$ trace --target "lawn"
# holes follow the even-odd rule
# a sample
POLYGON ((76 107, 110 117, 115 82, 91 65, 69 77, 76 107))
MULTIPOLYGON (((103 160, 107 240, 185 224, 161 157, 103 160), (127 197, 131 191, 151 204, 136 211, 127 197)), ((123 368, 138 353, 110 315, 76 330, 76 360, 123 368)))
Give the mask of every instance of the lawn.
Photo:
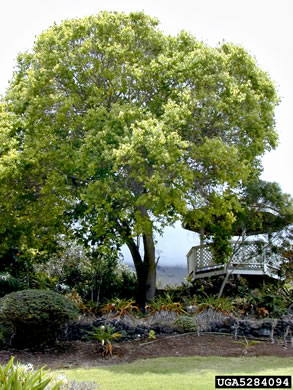
POLYGON ((105 366, 97 368, 83 369, 85 368, 57 371, 66 375, 68 379, 75 379, 81 381, 96 381, 99 385, 101 390, 111 390, 115 389, 124 390, 155 390, 159 389, 170 390, 215 390, 215 375, 293 375, 293 358, 261 357, 231 357, 227 358, 214 356, 212 357, 193 357, 175 358, 177 357, 140 360, 128 364, 105 366))

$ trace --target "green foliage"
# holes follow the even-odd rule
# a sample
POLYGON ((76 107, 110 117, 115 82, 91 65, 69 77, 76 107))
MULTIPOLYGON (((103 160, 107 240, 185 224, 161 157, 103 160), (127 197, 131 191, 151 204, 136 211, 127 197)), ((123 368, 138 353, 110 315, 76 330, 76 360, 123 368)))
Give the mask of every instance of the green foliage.
POLYGON ((134 305, 135 301, 136 300, 130 299, 124 299, 116 298, 113 300, 109 301, 106 305, 102 306, 101 311, 105 314, 110 313, 114 313, 118 316, 122 316, 126 314, 131 314, 135 311, 136 313, 140 313, 140 310, 138 306, 134 305))
MULTIPOLYGON (((238 277, 230 280, 227 285, 226 293, 225 297, 218 298, 217 293, 223 280, 218 276, 210 278, 196 280, 193 284, 180 286, 173 289, 168 289, 167 293, 172 297, 176 296, 176 301, 180 303, 185 308, 191 305, 193 308, 200 312, 210 308, 216 311, 220 311, 228 315, 251 315, 262 318, 266 317, 275 318, 279 318, 284 314, 288 314, 288 309, 292 303, 293 299, 293 290, 291 284, 285 281, 279 280, 265 280, 253 278, 238 277)), ((156 310, 160 310, 161 302, 158 296, 157 301, 156 310)))
MULTIPOLYGON (((273 84, 266 73, 258 68, 255 61, 243 48, 226 43, 214 48, 209 47, 184 31, 174 37, 164 35, 158 28, 158 21, 140 12, 130 14, 102 12, 95 16, 65 21, 48 29, 38 37, 31 51, 19 55, 16 69, 7 94, 7 103, 1 110, 1 136, 5 141, 0 157, 0 219, 3 235, 11 243, 13 233, 20 250, 32 248, 39 253, 54 245, 57 233, 70 233, 86 240, 91 237, 94 243, 114 242, 118 248, 125 242, 131 250, 136 267, 139 286, 148 300, 154 297, 156 260, 153 235, 155 231, 161 232, 164 227, 184 218, 189 208, 194 212, 192 217, 195 222, 210 223, 215 213, 231 224, 233 205, 238 201, 234 189, 251 174, 259 172, 259 157, 275 146, 277 136, 274 130, 274 108, 278 101, 273 84), (142 234, 145 248, 145 261, 140 257, 137 243, 133 239, 142 234)), ((4 239, 2 246, 9 247, 4 239)))
POLYGON ((30 363, 26 365, 17 363, 15 366, 14 362, 14 358, 12 357, 5 367, 0 365, 0 390, 94 390, 98 388, 98 385, 94 382, 77 382, 73 380, 69 382, 64 375, 59 375, 57 378, 42 368, 35 371, 30 363))
POLYGON ((288 283, 292 283, 293 279, 293 252, 292 247, 290 244, 291 248, 289 249, 284 245, 281 249, 280 251, 282 255, 283 256, 284 256, 286 260, 283 265, 282 270, 282 274, 285 278, 288 283))
POLYGON ((18 278, 14 277, 7 272, 3 272, 1 273, 0 274, 0 296, 3 296, 13 291, 20 289, 21 285, 21 281, 18 278))
POLYGON ((84 313, 88 311, 89 307, 87 309, 87 307, 84 303, 82 299, 76 290, 73 289, 73 290, 65 294, 65 296, 73 302, 74 302, 76 306, 80 312, 84 313))
POLYGON ((230 262, 233 256, 238 253, 241 242, 237 245, 230 242, 232 236, 242 236, 243 239, 248 235, 269 234, 270 242, 267 246, 266 254, 268 254, 270 247, 272 253, 282 253, 281 247, 284 247, 284 233, 292 244, 292 233, 290 239, 287 231, 293 222, 293 201, 291 196, 283 192, 278 184, 264 181, 254 177, 240 184, 237 193, 238 198, 237 201, 230 195, 225 199, 213 199, 213 204, 218 205, 218 209, 206 210, 206 206, 197 213, 197 211, 190 211, 185 221, 185 225, 188 229, 203 233, 205 241, 212 244, 210 247, 215 263, 221 264, 230 262), (224 216, 222 212, 226 207, 226 213, 224 216), (213 213, 207 217, 208 213, 213 213))
POLYGON ((155 331, 151 329, 148 334, 148 338, 149 340, 153 340, 156 339, 156 335, 155 331))
POLYGON ((0 389, 3 390, 43 390, 47 389, 54 390, 60 390, 62 387, 62 383, 58 383, 52 387, 47 385, 53 380, 45 374, 42 369, 36 370, 38 371, 33 371, 31 367, 17 364, 16 367, 13 363, 14 359, 12 358, 5 367, 0 366, 0 389))
POLYGON ((232 299, 228 297, 223 297, 219 298, 215 296, 206 296, 206 298, 204 298, 198 303, 197 307, 199 312, 201 312, 209 309, 210 308, 216 311, 220 311, 224 314, 226 314, 230 315, 235 312, 235 310, 232 299))
POLYGON ((244 335, 244 341, 234 341, 234 343, 240 344, 244 346, 246 352, 247 354, 248 349, 252 346, 260 343, 260 341, 254 340, 248 340, 244 335))
POLYGON ((40 286, 43 277, 50 282, 50 287, 58 291, 77 292, 84 302, 88 302, 91 306, 95 307, 106 301, 115 297, 126 298, 133 296, 136 288, 136 282, 135 273, 125 264, 122 261, 115 250, 107 252, 98 250, 70 241, 60 241, 59 246, 59 251, 47 261, 42 263, 34 264, 35 273, 33 279, 38 279, 40 286))
POLYGON ((168 294, 163 295, 165 296, 159 296, 157 297, 149 303, 146 307, 146 311, 152 313, 163 311, 167 311, 181 313, 185 313, 180 302, 174 302, 172 297, 168 294))
POLYGON ((0 348, 3 349, 4 349, 10 346, 12 337, 13 337, 13 332, 12 327, 6 324, 0 323, 0 348))
POLYGON ((94 331, 87 331, 89 337, 93 339, 98 341, 101 345, 103 349, 102 354, 102 356, 110 355, 112 358, 112 341, 116 340, 122 336, 119 332, 115 332, 115 331, 114 327, 106 325, 104 325, 98 328, 94 326, 93 327, 94 331))
POLYGON ((55 341, 57 332, 61 326, 68 322, 77 318, 78 312, 75 304, 67 298, 59 294, 52 291, 34 290, 26 290, 12 293, 0 299, 0 321, 11 326, 15 333, 13 340, 14 345, 23 347, 40 346, 47 343, 55 341))
POLYGON ((90 338, 91 338, 98 341, 102 344, 106 343, 110 344, 113 340, 116 340, 122 336, 119 332, 115 332, 115 331, 114 327, 106 325, 105 325, 98 328, 93 326, 94 331, 89 331, 87 332, 90 338))
POLYGON ((272 284, 264 284, 262 287, 251 290, 246 290, 243 294, 241 304, 238 306, 242 306, 242 310, 246 311, 251 312, 260 316, 268 316, 274 318, 279 318, 284 314, 288 314, 288 308, 292 302, 292 293, 281 287, 276 282, 275 284, 271 283, 272 284))
POLYGON ((191 332, 196 332, 197 330, 197 326, 193 320, 191 316, 187 315, 179 315, 177 319, 175 320, 174 325, 184 332, 186 333, 191 332))

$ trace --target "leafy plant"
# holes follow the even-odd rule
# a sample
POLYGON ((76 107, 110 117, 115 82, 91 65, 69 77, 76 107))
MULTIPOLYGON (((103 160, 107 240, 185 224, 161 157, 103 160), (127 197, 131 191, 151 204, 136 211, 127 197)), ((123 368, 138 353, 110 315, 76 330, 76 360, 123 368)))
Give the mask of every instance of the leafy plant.
POLYGON ((178 302, 174 302, 172 298, 169 294, 164 295, 166 296, 160 296, 151 301, 145 308, 148 312, 152 314, 156 312, 163 311, 167 311, 188 314, 182 309, 182 304, 178 302))
POLYGON ((115 313, 118 316, 124 316, 122 315, 133 313, 133 311, 135 311, 140 314, 140 310, 138 306, 134 305, 135 301, 132 299, 124 299, 116 298, 113 300, 109 301, 106 305, 102 306, 101 311, 105 314, 111 313, 115 313))
MULTIPOLYGON (((48 385, 52 379, 45 373, 42 368, 36 371, 34 371, 31 365, 14 365, 14 359, 13 356, 5 367, 0 366, 0 389, 3 390, 40 390, 49 389, 48 385)), ((62 388, 62 382, 58 382, 52 387, 50 387, 50 390, 58 390, 62 388)))
POLYGON ((10 345, 10 341, 13 335, 13 331, 10 326, 6 324, 0 323, 0 347, 1 349, 5 347, 10 345))
POLYGON ((156 338, 156 334, 154 330, 150 330, 148 334, 148 339, 155 339, 156 338))
POLYGON ((20 288, 21 283, 19 279, 11 275, 10 273, 6 272, 0 272, 0 296, 2 296, 8 293, 16 290, 20 288))
POLYGON ((197 307, 199 312, 201 312, 209 309, 210 308, 216 311, 220 311, 224 314, 230 314, 235 312, 235 308, 234 307, 233 302, 230 298, 226 297, 223 297, 219 298, 215 296, 206 296, 206 298, 203 298, 197 307))
POLYGON ((87 301, 85 304, 86 310, 88 313, 92 313, 96 315, 100 314, 101 309, 99 308, 101 307, 94 302, 92 301, 87 301))
POLYGON ((252 346, 260 343, 260 341, 255 340, 251 340, 249 341, 244 335, 244 341, 236 341, 233 343, 242 344, 244 346, 245 350, 245 354, 247 354, 249 348, 252 346))
POLYGON ((269 315, 269 311, 263 307, 259 307, 257 310, 257 316, 260 317, 264 318, 265 317, 269 315))
POLYGON ((287 313, 288 308, 292 301, 292 297, 283 287, 281 288, 275 284, 267 284, 260 288, 245 292, 245 303, 246 301, 245 309, 248 311, 252 311, 260 317, 264 317, 268 316, 276 318, 282 315, 287 313))
POLYGON ((19 347, 28 347, 39 346, 54 342, 59 328, 68 322, 77 318, 78 312, 76 305, 66 297, 52 291, 34 290, 25 290, 9 294, 0 299, 0 320, 5 324, 11 326, 14 332, 13 344, 19 347))
POLYGON ((74 302, 80 311, 84 313, 87 311, 87 307, 83 302, 82 298, 81 297, 77 291, 73 289, 73 290, 67 293, 66 294, 65 296, 73 302, 74 302))
POLYGON ((174 325, 180 329, 184 332, 196 332, 197 330, 197 326, 193 320, 191 316, 187 315, 181 315, 175 320, 174 325))
POLYGON ((89 337, 93 339, 98 341, 101 345, 103 350, 102 351, 102 356, 104 357, 109 354, 112 358, 112 341, 116 340, 122 336, 119 332, 115 332, 115 331, 114 327, 106 325, 105 326, 97 327, 93 326, 94 331, 87 331, 89 337))
POLYGON ((94 382, 78 382, 74 380, 69 382, 65 376, 60 375, 56 378, 42 368, 34 370, 32 364, 14 364, 14 357, 12 357, 5 367, 0 366, 0 390, 94 390, 98 388, 98 385, 94 382))

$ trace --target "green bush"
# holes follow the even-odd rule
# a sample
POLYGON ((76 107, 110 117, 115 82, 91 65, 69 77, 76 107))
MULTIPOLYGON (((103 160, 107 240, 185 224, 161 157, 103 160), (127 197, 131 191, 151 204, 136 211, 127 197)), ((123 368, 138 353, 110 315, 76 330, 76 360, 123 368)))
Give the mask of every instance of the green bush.
POLYGON ((193 320, 193 319, 191 316, 187 315, 179 315, 174 324, 177 328, 185 333, 192 332, 196 332, 197 330, 197 326, 193 320))
POLYGON ((61 326, 77 317, 78 313, 76 305, 66 297, 52 291, 38 290, 25 290, 9 294, 0 299, 0 322, 10 325, 13 329, 14 333, 12 340, 13 345, 19 347, 27 347, 40 346, 51 343, 55 341, 57 333, 61 326))
POLYGON ((248 291, 244 295, 244 302, 247 304, 243 306, 246 311, 251 311, 255 314, 261 316, 262 313, 274 318, 280 318, 284 314, 288 314, 288 309, 292 301, 292 295, 287 291, 283 288, 278 287, 278 285, 270 284, 261 286, 263 287, 248 291))

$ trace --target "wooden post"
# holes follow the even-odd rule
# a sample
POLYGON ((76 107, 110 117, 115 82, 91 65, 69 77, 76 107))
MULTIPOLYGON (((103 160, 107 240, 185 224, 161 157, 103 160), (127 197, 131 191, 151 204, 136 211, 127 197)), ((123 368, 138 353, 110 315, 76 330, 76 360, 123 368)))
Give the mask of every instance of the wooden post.
POLYGON ((204 230, 202 227, 200 230, 200 267, 198 268, 202 269, 203 267, 203 254, 204 246, 203 248, 204 242, 204 230))

